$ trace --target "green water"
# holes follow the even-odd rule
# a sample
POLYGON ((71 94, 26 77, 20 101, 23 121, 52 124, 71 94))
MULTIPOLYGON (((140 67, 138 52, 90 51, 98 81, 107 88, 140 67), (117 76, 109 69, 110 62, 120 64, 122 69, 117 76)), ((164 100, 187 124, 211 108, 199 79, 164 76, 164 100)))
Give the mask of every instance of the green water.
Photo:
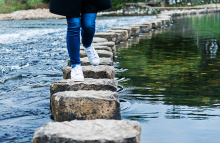
POLYGON ((116 77, 119 82, 119 93, 122 104, 122 118, 128 120, 135 120, 140 122, 142 126, 142 133, 141 137, 142 143, 178 143, 192 143, 196 142, 201 143, 215 143, 220 142, 220 48, 220 14, 205 15, 190 17, 186 17, 179 19, 174 19, 174 25, 151 32, 144 34, 140 37, 134 39, 119 46, 115 66, 117 67, 116 72, 116 77))

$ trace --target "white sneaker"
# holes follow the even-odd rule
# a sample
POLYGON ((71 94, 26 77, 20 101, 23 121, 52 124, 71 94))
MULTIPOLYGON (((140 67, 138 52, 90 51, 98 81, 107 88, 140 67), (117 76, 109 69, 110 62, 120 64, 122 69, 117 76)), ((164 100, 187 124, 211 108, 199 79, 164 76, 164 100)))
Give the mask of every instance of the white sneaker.
POLYGON ((71 79, 75 81, 84 81, 84 76, 82 71, 82 67, 80 65, 76 65, 76 67, 72 68, 71 71, 71 79))
POLYGON ((93 46, 91 46, 87 48, 84 47, 84 49, 87 55, 90 62, 93 66, 98 66, 100 62, 99 56, 98 55, 93 46))

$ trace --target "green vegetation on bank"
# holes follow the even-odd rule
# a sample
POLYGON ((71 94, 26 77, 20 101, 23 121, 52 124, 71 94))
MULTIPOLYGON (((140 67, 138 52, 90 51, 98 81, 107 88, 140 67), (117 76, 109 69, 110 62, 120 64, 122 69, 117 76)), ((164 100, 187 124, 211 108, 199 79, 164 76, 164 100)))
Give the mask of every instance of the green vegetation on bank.
POLYGON ((37 8, 37 6, 41 5, 45 5, 42 3, 46 3, 48 1, 46 0, 0 0, 0 13, 10 13, 16 11, 26 9, 24 10, 29 9, 37 8))
MULTIPOLYGON (((38 8, 49 8, 49 4, 50 0, 0 0, 0 13, 9 13, 20 10, 24 10, 38 8)), ((181 0, 177 2, 177 1, 171 3, 169 0, 160 0, 167 6, 185 6, 189 4, 190 5, 198 5, 214 3, 220 3, 220 0, 217 0, 214 2, 207 0, 202 1, 196 0, 192 1, 188 0, 181 0)), ((124 3, 128 3, 145 2, 156 2, 152 0, 111 0, 112 2, 112 9, 110 10, 114 10, 121 9, 124 3)), ((160 2, 158 0, 156 1, 160 2)))

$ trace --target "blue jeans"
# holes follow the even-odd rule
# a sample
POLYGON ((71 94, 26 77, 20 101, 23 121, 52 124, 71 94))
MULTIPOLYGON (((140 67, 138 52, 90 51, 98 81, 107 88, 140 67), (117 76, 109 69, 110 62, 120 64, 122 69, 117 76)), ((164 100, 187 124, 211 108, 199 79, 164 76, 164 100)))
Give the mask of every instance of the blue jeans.
POLYGON ((80 58, 80 27, 81 29, 82 45, 86 48, 90 47, 95 33, 95 22, 97 13, 85 13, 80 16, 82 17, 66 17, 67 21, 67 38, 66 36, 67 43, 67 47, 70 59, 70 61, 72 68, 76 66, 77 65, 81 65, 80 58))

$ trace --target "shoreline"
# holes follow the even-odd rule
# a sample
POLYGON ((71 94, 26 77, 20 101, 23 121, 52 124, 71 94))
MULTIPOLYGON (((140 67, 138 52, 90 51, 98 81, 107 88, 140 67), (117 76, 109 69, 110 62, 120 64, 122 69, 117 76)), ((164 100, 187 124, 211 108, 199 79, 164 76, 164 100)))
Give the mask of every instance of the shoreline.
MULTIPOLYGON (((39 8, 38 9, 22 10, 16 11, 12 13, 4 14, 0 14, 0 21, 19 20, 24 20, 43 19, 64 19, 67 17, 59 15, 58 15, 51 13, 50 13, 49 9, 42 8, 44 9, 39 8)), ((123 11, 123 9, 115 11, 107 12, 101 12, 97 13, 97 15, 98 17, 103 16, 139 16, 147 15, 151 16, 152 15, 161 14, 167 11, 169 8, 166 9, 161 11, 161 8, 155 7, 148 7, 150 8, 140 9, 134 9, 130 11, 123 11)), ((208 7, 207 5, 202 7, 200 6, 195 6, 199 9, 213 9, 213 5, 209 5, 208 7)), ((176 10, 171 10, 174 11, 179 12, 181 11, 180 9, 182 8, 174 7, 172 8, 176 10)), ((217 6, 216 9, 220 9, 220 5, 217 6)), ((188 11, 186 10, 181 10, 184 11, 188 11)))

